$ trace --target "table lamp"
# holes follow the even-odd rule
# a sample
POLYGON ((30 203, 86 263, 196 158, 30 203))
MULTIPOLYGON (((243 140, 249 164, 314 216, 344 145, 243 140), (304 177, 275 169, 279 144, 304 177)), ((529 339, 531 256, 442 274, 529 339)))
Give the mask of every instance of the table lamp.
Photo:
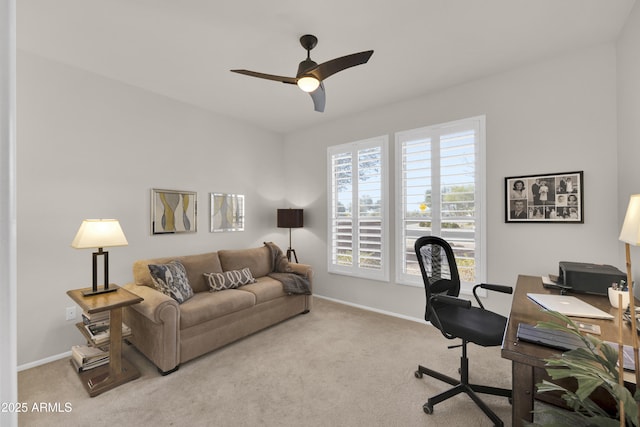
POLYGON ((297 256, 295 250, 291 246, 291 228, 303 228, 303 209, 293 209, 277 209, 277 228, 289 228, 289 246, 287 250, 287 258, 290 263, 291 259, 292 253, 297 264, 298 262, 297 256))
MULTIPOLYGON (((629 305, 630 313, 635 313, 635 308, 630 252, 630 245, 640 246, 640 194, 631 195, 620 235, 619 240, 625 242, 626 263, 627 277, 627 282, 629 293, 629 305)), ((636 367, 640 366, 639 362, 638 347, 638 333, 633 333, 634 360, 636 368, 635 373, 636 375, 636 384, 640 383, 640 370, 636 367)), ((636 331, 636 316, 631 314, 632 331, 636 331)))
POLYGON ((82 292, 86 296, 100 294, 114 291, 118 288, 109 288, 108 273, 108 252, 103 250, 104 247, 121 246, 126 246, 128 243, 118 220, 114 219, 88 219, 83 221, 71 245, 75 249, 99 248, 97 252, 93 252, 93 276, 92 289, 82 292), (97 278, 97 266, 98 256, 103 256, 104 264, 104 284, 102 289, 98 289, 97 278))

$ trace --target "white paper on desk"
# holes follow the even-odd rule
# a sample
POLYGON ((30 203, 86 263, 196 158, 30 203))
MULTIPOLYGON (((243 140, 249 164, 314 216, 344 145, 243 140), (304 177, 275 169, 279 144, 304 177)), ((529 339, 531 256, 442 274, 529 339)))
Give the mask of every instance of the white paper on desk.
POLYGON ((544 285, 557 285, 557 283, 551 280, 549 276, 542 276, 542 280, 544 285))
POLYGON ((552 288, 559 289, 564 291, 571 290, 571 286, 568 286, 561 283, 557 281, 552 279, 551 276, 541 276, 542 281, 545 288, 552 288))

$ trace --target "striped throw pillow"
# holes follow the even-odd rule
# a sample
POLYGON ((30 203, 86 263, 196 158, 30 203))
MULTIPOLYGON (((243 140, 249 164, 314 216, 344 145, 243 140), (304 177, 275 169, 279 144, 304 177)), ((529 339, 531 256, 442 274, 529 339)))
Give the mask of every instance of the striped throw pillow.
POLYGON ((244 285, 256 282, 249 268, 243 268, 245 269, 228 271, 221 273, 204 273, 205 277, 208 281, 211 292, 237 288, 244 285))

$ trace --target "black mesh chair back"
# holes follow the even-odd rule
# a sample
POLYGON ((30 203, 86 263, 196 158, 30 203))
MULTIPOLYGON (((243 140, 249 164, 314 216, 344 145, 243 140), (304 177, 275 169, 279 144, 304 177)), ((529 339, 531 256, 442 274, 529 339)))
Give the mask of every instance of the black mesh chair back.
POLYGON ((427 292, 440 293, 446 292, 449 295, 458 296, 460 288, 460 282, 458 272, 456 266, 454 254, 450 246, 442 239, 432 236, 426 236, 430 238, 423 240, 424 244, 420 246, 420 265, 423 276, 427 278, 429 284, 426 288, 427 292))
POLYGON ((461 283, 454 252, 448 242, 437 236, 424 236, 416 240, 415 251, 423 278, 426 298, 425 319, 441 331, 447 339, 460 339, 463 343, 448 348, 462 347, 462 353, 460 369, 460 379, 456 379, 419 365, 415 377, 422 378, 425 374, 454 386, 454 387, 429 399, 422 407, 427 414, 432 414, 434 405, 460 393, 467 393, 486 415, 498 426, 504 425, 499 418, 475 393, 484 393, 511 398, 512 390, 473 384, 469 384, 468 371, 467 344, 471 342, 483 346, 495 346, 501 344, 507 319, 499 314, 486 310, 477 294, 478 288, 507 293, 512 293, 512 287, 499 285, 481 284, 474 286, 473 293, 478 306, 472 306, 471 301, 459 297, 461 283))
POLYGON ((460 291, 460 280, 453 251, 449 245, 443 239, 433 236, 427 236, 422 238, 421 245, 416 247, 418 260, 423 278, 426 297, 425 320, 432 322, 434 321, 432 313, 435 310, 442 309, 443 304, 438 302, 432 303, 436 306, 432 308, 431 295, 445 295, 457 297, 460 291))

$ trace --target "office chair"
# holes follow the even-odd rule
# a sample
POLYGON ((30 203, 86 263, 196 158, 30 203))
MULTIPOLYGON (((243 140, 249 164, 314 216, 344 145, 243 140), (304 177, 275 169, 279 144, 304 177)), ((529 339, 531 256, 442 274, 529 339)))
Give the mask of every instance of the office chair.
POLYGON ((460 379, 456 379, 419 365, 415 377, 422 378, 424 374, 454 386, 454 387, 429 399, 423 406, 424 413, 432 414, 434 405, 460 393, 466 393, 487 416, 498 426, 503 426, 503 422, 476 394, 481 393, 507 397, 511 402, 512 390, 479 385, 469 383, 469 362, 467 356, 467 343, 471 342, 485 347, 501 345, 507 321, 505 317, 485 309, 475 291, 479 288, 511 294, 513 289, 507 286, 484 284, 474 286, 473 293, 479 307, 472 306, 471 301, 459 298, 460 282, 456 261, 451 246, 441 238, 433 236, 425 236, 417 239, 415 249, 424 283, 426 295, 425 319, 440 330, 447 339, 462 339, 462 344, 449 346, 448 348, 463 347, 459 371, 460 379))

